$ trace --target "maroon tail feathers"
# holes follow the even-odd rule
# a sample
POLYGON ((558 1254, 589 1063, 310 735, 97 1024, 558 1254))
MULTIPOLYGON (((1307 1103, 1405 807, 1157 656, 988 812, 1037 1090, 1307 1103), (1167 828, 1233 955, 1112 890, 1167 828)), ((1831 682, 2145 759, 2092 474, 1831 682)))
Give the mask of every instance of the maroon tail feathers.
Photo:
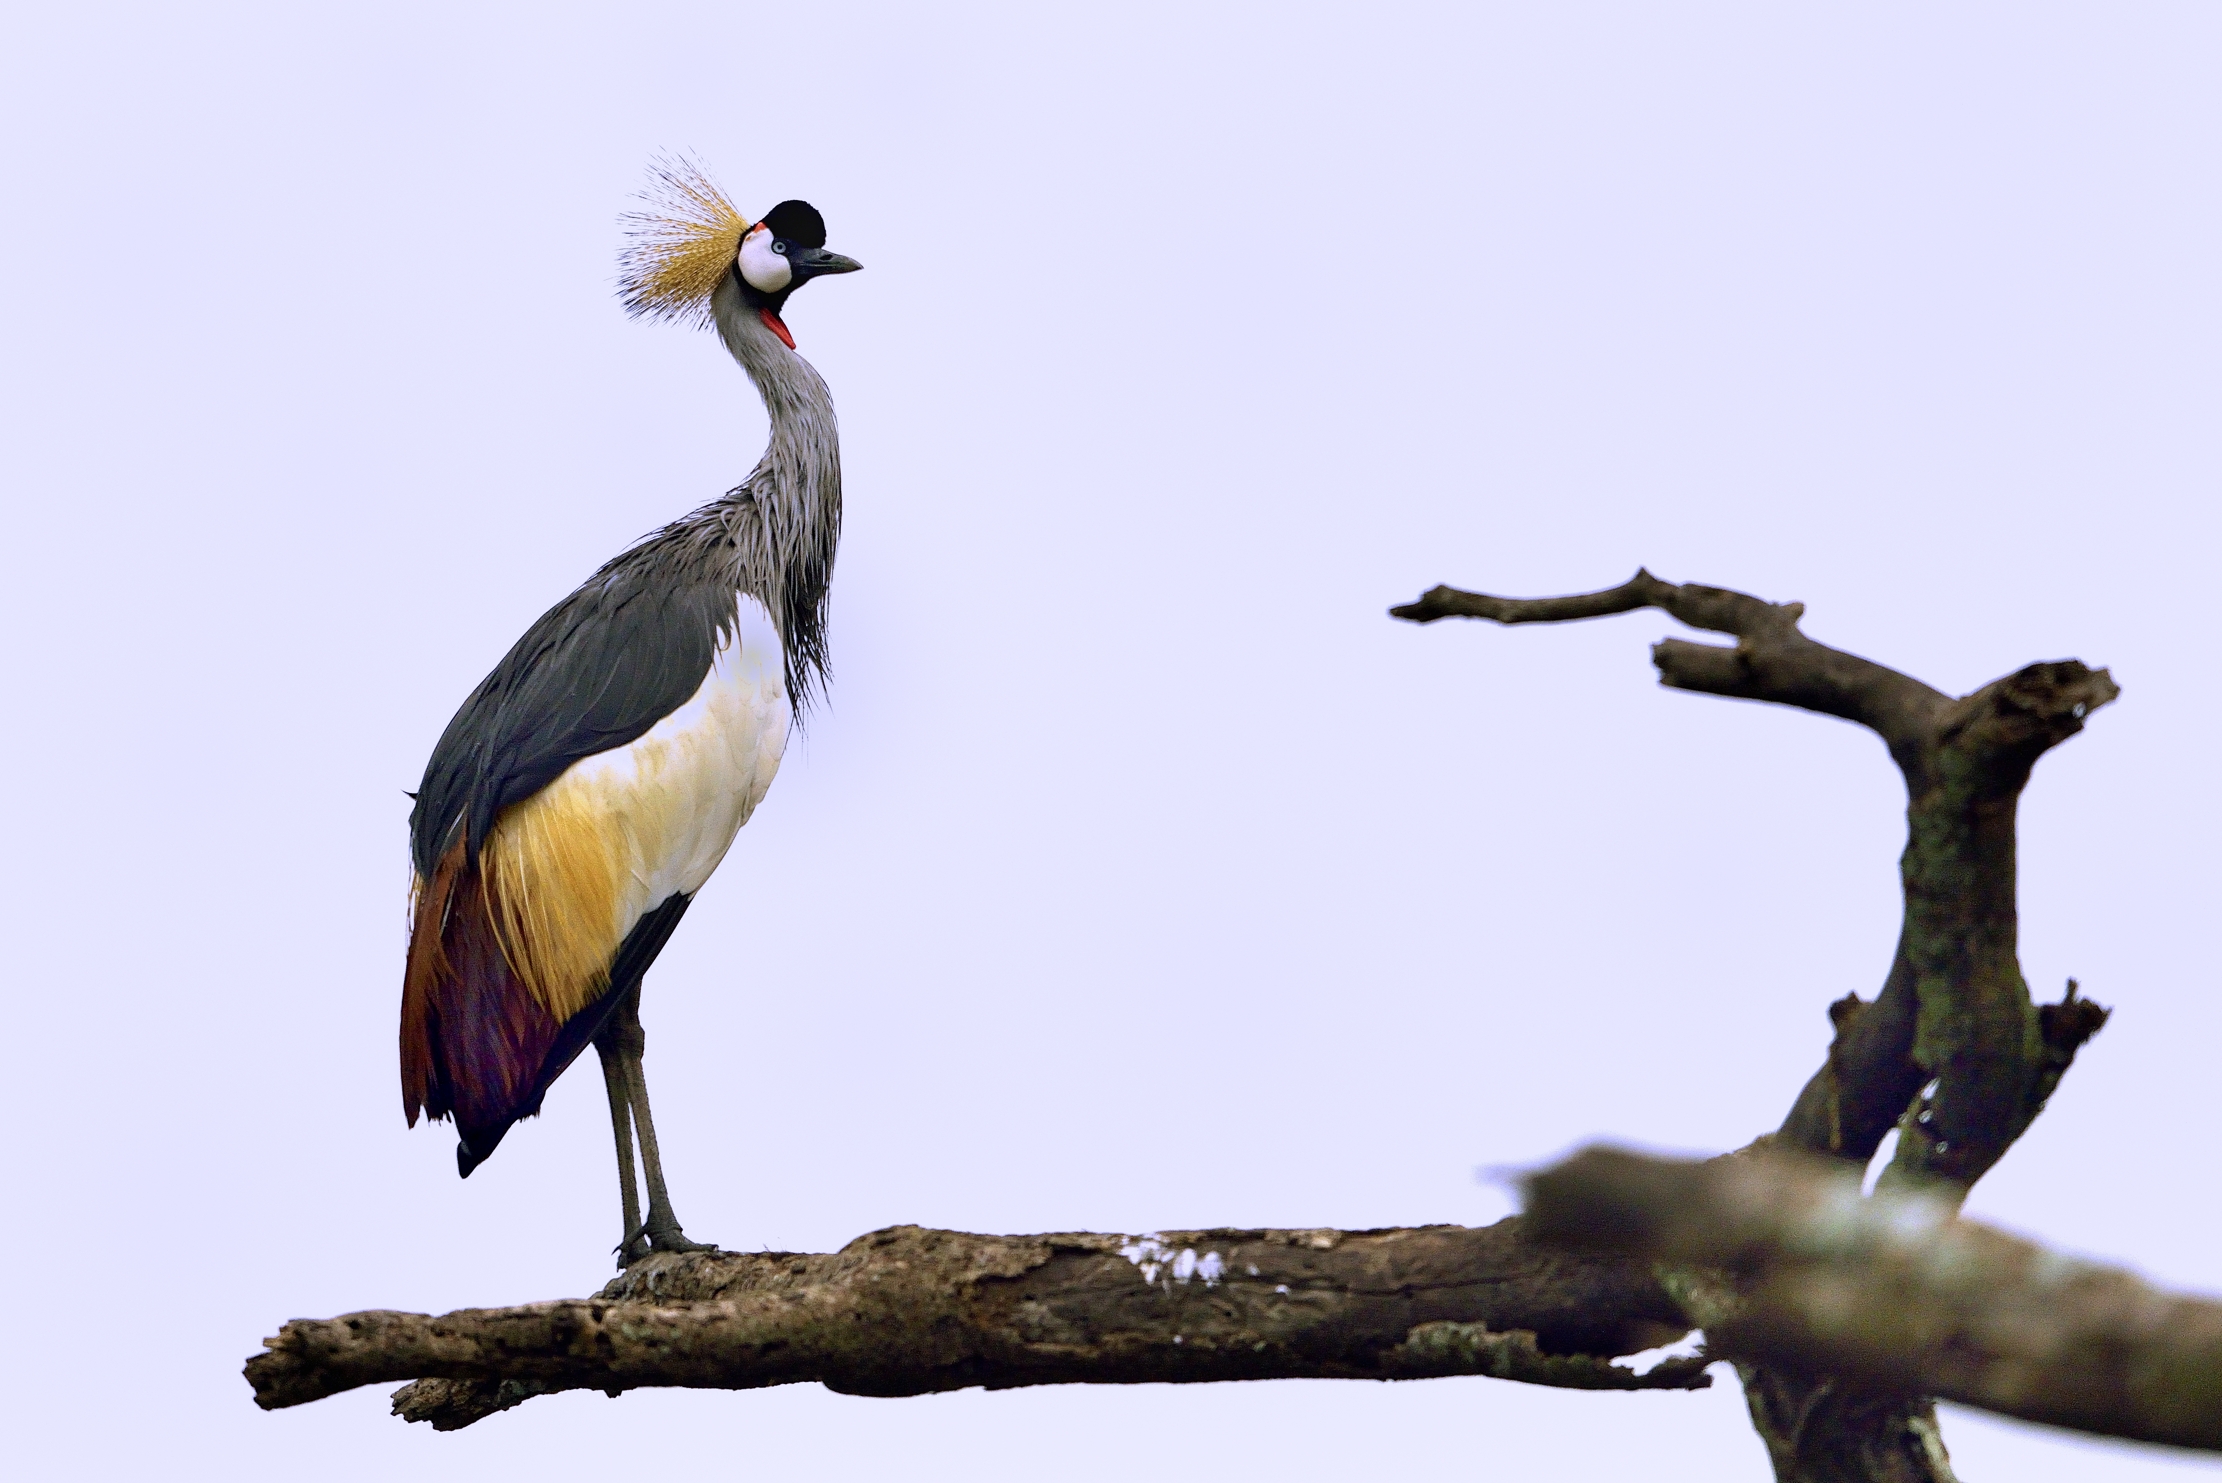
POLYGON ((547 1084, 561 1068, 548 1065, 562 1028, 511 970, 497 940, 477 867, 464 864, 464 846, 458 841, 418 893, 406 966, 400 1030, 400 1062, 404 1107, 411 1127, 422 1110, 435 1120, 452 1117, 459 1131, 458 1167, 465 1177, 486 1158, 517 1119, 537 1113, 547 1084))

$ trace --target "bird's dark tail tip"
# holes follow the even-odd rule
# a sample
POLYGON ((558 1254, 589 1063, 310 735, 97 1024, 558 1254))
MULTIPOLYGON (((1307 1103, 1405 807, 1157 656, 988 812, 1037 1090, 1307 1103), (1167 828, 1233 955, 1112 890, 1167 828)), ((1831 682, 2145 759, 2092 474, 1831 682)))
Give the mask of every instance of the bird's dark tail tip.
POLYGON ((495 1127, 474 1127, 467 1132, 458 1129, 456 1140, 456 1173, 465 1178, 471 1178, 471 1171, 493 1158, 493 1150, 502 1147, 502 1138, 509 1135, 509 1123, 501 1123, 495 1127))
POLYGON ((498 1146, 507 1130, 503 1127, 489 1134, 481 1132, 471 1137, 460 1137, 457 1145, 456 1156, 459 1177, 467 1179, 475 1169, 489 1158, 498 1146))

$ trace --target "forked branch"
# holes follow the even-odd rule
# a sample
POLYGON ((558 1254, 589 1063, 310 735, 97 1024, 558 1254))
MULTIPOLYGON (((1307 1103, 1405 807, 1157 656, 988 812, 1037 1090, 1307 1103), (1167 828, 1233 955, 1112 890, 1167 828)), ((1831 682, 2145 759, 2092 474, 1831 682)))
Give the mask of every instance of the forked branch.
POLYGON ((1627 583, 1597 593, 1537 599, 1504 598, 1437 585, 1414 603, 1390 609, 1392 616, 1423 624, 1454 616, 1481 618, 1509 625, 1573 621, 1655 607, 1693 628, 1737 637, 1733 647, 1668 639, 1654 646, 1653 658, 1663 683, 1673 688, 1791 705, 1857 722, 1877 731, 1895 751, 1923 735, 1949 697, 1899 672, 1815 642, 1798 631, 1803 603, 1775 604, 1727 589, 1665 582, 1640 569, 1627 583))
POLYGON ((1626 584, 1593 594, 1536 599, 1507 598, 1439 586, 1391 614, 1420 623, 1460 615, 1508 624, 1563 622, 1654 607, 1694 627, 1737 637, 1733 648, 1665 639, 1651 651, 1663 684, 1676 688, 1790 705, 1854 721, 1878 733, 1900 769, 1908 791, 1909 840, 1901 863, 1907 913, 1897 953, 1875 1002, 1846 1001, 1835 1007, 1836 1043, 1776 1135, 1788 1144, 1865 1165, 1891 1129, 1904 1124, 1894 1181, 1946 1180, 1964 1188, 1986 1171, 2036 1115, 2066 1064, 2042 1028, 2016 959, 2014 819, 2018 797, 2038 756, 2080 731, 2090 715, 2119 695, 2108 674, 2072 660, 2030 665, 1958 700, 1894 670, 1814 641, 1801 633, 1802 603, 1776 604, 1725 589, 1665 582, 1640 569, 1626 584), (1936 1090, 1916 1108, 1917 1095, 1932 1082, 1936 1090))
MULTIPOLYGON (((2018 968, 2015 819, 2019 796, 2039 755, 2073 735, 2119 692, 2107 674, 2071 660, 2030 665, 1958 700, 1896 671, 1816 642, 1801 633, 1802 604, 1774 604, 1723 589, 1666 583, 1642 571, 1616 589, 1573 597, 1517 600, 1438 587, 1393 615, 1420 622, 1465 615, 1509 624, 1566 621, 1655 607, 1693 627, 1735 636, 1733 648, 1667 638, 1651 651, 1663 684, 1676 688, 1795 706, 1863 724, 1880 736, 1906 782, 1908 837, 1901 863, 1905 907, 1902 931, 1882 988, 1872 1003, 1849 997, 1829 1009, 1836 1031, 1827 1056, 1769 1142, 1864 1168, 1894 1127, 1900 1135, 1885 1188, 1927 1190, 1954 1204, 2038 1115, 2079 1048, 2104 1023, 2107 1012, 2070 992, 2060 1004, 2036 1007, 2018 968)), ((1950 1483, 1952 1474, 1926 1391, 1860 1384, 1856 1366, 1841 1376, 1810 1354, 1814 1367, 1746 1359, 1738 1363, 1752 1417, 1783 1483, 1950 1483)), ((1676 1279, 1687 1298, 1705 1286, 1686 1272, 1676 1279)))

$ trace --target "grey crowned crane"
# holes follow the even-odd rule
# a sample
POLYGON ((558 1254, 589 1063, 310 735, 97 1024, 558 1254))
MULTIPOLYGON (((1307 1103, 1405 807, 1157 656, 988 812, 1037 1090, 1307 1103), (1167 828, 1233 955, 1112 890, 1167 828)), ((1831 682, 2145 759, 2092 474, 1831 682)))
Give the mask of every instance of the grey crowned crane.
POLYGON ((743 483, 618 555, 538 620, 467 698, 434 748, 412 811, 413 915, 401 1010, 400 1065, 406 1117, 454 1118, 459 1173, 467 1178, 590 1043, 600 1055, 615 1133, 623 1215, 620 1266, 654 1250, 702 1249, 684 1235, 666 1189, 645 1083, 639 1002, 643 976, 775 777, 795 712, 824 683, 826 602, 839 531, 841 482, 834 406, 823 380, 796 352, 781 311, 810 278, 857 271, 859 263, 826 250, 823 217, 805 201, 785 201, 752 224, 692 165, 660 165, 620 261, 622 301, 632 314, 711 326, 754 383, 770 415, 770 446, 743 483), (636 1130, 648 1197, 643 1216, 633 1174, 636 1130))

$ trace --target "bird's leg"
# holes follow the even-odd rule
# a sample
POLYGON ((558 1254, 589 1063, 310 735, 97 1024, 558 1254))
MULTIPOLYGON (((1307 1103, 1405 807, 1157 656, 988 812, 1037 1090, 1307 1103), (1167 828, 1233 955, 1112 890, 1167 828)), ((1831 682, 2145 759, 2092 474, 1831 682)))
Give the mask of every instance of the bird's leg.
POLYGON ((646 1177, 648 1208, 643 1226, 650 1248, 659 1251, 715 1251, 716 1246, 688 1240, 675 1216, 662 1173, 660 1156, 650 1110, 642 1059, 646 1040, 638 1018, 638 991, 637 987, 617 1016, 624 1029, 618 1040, 625 1068, 631 1112, 637 1130, 646 1177))
POLYGON ((633 1133, 630 1111, 629 1082, 622 1049, 612 1028, 606 1028, 594 1041, 603 1068, 615 1138, 624 1230, 616 1252, 620 1269, 648 1252, 640 1216, 633 1155, 633 1133))

